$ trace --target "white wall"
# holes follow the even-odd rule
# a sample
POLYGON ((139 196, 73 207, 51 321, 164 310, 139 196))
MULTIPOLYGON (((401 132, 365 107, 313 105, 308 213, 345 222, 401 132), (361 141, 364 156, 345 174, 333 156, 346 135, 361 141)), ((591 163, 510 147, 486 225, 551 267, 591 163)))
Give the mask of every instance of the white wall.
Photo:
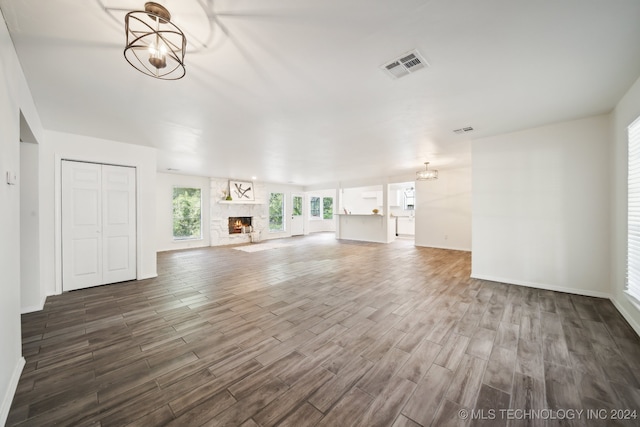
POLYGON ((190 248, 210 246, 210 178, 206 177, 191 176, 178 174, 158 173, 156 177, 156 245, 158 251, 163 251, 190 248), (201 204, 202 221, 201 225, 202 238, 191 240, 173 240, 173 187, 201 188, 201 204))
POLYGON ((611 228, 612 241, 611 246, 611 263, 612 267, 611 288, 612 300, 617 307, 633 327, 640 335, 640 311, 630 303, 624 293, 626 281, 627 233, 627 159, 628 151, 627 128, 634 120, 640 116, 640 78, 619 102, 612 114, 613 153, 611 161, 613 210, 611 228))
POLYGON ((473 166, 472 277, 595 296, 608 296, 610 273, 610 230, 609 115, 587 118, 473 141, 472 148, 473 166))
POLYGON ((374 186, 356 187, 345 188, 341 189, 342 193, 342 205, 338 213, 342 213, 345 208, 352 214, 372 214, 372 210, 376 207, 382 214, 382 185, 372 185, 374 186), (363 195, 371 195, 375 193, 379 193, 379 197, 363 197, 363 195))
POLYGON ((0 424, 4 426, 24 362, 21 356, 21 326, 20 309, 21 305, 20 270, 20 147, 20 111, 24 116, 38 141, 42 140, 42 129, 38 115, 2 15, 0 11, 0 208, 0 267, 2 287, 2 295, 0 302, 0 424), (5 175, 7 171, 15 171, 18 177, 17 185, 6 185, 5 175))
POLYGON ((339 213, 337 203, 336 192, 335 188, 330 190, 319 190, 307 192, 305 196, 305 204, 304 208, 306 216, 308 216, 308 226, 306 227, 305 234, 317 232, 335 232, 336 228, 336 213, 339 213), (312 197, 318 197, 322 199, 329 197, 333 199, 333 209, 334 215, 332 219, 324 219, 322 215, 323 205, 323 200, 321 200, 321 216, 319 217, 310 217, 310 202, 312 197))
POLYGON ((415 246, 420 246, 469 251, 471 247, 471 168, 459 168, 457 169, 439 169, 439 179, 426 181, 415 181, 416 194, 415 223, 415 246))
POLYGON ((156 150, 152 148, 60 132, 45 131, 45 143, 41 145, 40 191, 44 196, 41 200, 41 214, 44 220, 41 224, 41 245, 45 250, 40 252, 45 269, 45 291, 48 295, 62 292, 60 219, 61 171, 61 160, 64 159, 109 164, 136 167, 137 227, 137 279, 156 277, 156 150))
POLYGON ((20 224, 21 244, 20 251, 21 273, 21 312, 26 313, 41 310, 44 304, 45 296, 41 287, 40 272, 40 232, 39 223, 40 219, 39 206, 39 145, 34 143, 20 142, 20 224))

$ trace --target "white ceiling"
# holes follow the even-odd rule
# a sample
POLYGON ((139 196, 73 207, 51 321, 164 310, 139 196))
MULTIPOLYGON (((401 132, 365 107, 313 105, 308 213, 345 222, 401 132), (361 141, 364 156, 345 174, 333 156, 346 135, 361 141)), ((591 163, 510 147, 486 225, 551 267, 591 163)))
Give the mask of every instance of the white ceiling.
POLYGON ((423 168, 424 160, 439 169, 471 164, 471 139, 608 112, 640 75, 640 0, 385 0, 160 0, 172 13, 172 19, 194 42, 186 56, 187 75, 180 81, 159 81, 137 72, 124 60, 124 13, 114 9, 141 10, 145 1, 115 0, 0 0, 2 10, 44 126, 48 129, 155 147, 158 151, 158 170, 175 169, 191 174, 309 185, 367 177, 404 175, 423 168), (431 66, 394 81, 379 66, 411 49, 418 49, 431 66), (473 125, 475 132, 458 136, 452 130, 473 125))

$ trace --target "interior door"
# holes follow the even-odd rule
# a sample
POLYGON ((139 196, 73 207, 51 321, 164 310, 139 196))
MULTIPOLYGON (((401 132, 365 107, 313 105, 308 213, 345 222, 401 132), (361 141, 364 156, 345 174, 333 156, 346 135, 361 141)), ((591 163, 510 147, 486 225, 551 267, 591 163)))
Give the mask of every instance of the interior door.
POLYGON ((101 165, 67 161, 62 161, 62 229, 63 287, 65 291, 100 285, 102 280, 102 241, 101 237, 102 213, 101 182, 102 178, 101 165))
POLYGON ((132 168, 71 161, 62 161, 62 264, 63 290, 67 291, 127 280, 136 279, 136 255, 135 244, 136 238, 135 215, 135 169, 132 168))
POLYGON ((303 196, 294 194, 292 197, 292 209, 291 228, 291 232, 292 236, 305 234, 304 233, 303 206, 303 196))
POLYGON ((135 168, 103 165, 102 170, 102 234, 103 238, 102 245, 103 283, 112 283, 136 279, 136 243, 135 168))

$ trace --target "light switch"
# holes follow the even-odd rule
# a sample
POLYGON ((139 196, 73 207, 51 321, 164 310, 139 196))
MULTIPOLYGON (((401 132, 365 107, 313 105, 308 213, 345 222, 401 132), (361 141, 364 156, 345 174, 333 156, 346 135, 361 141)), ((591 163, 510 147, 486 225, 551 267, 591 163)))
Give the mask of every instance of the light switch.
POLYGON ((6 174, 6 183, 9 185, 16 185, 17 181, 17 176, 16 172, 11 171, 7 171, 6 174))

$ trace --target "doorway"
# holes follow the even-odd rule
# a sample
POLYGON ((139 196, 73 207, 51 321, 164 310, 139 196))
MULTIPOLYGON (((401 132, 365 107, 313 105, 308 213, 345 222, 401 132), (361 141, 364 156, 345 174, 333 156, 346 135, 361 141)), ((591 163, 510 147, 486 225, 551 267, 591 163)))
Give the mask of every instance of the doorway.
POLYGON ((304 230, 303 207, 304 205, 303 200, 303 196, 298 194, 292 194, 292 206, 291 229, 291 236, 304 235, 304 230))
POLYGON ((136 279, 136 169, 132 167, 119 166, 63 160, 62 165, 62 290, 66 291, 136 279))
POLYGON ((19 184, 20 196, 20 273, 21 295, 21 312, 26 313, 41 310, 44 303, 44 293, 41 286, 40 267, 40 190, 39 181, 40 169, 39 154, 40 146, 21 110, 20 113, 20 180, 19 184))
POLYGON ((415 240, 415 209, 416 203, 415 186, 415 182, 399 183, 391 184, 389 188, 389 192, 390 210, 393 215, 395 223, 395 234, 396 238, 415 240))

